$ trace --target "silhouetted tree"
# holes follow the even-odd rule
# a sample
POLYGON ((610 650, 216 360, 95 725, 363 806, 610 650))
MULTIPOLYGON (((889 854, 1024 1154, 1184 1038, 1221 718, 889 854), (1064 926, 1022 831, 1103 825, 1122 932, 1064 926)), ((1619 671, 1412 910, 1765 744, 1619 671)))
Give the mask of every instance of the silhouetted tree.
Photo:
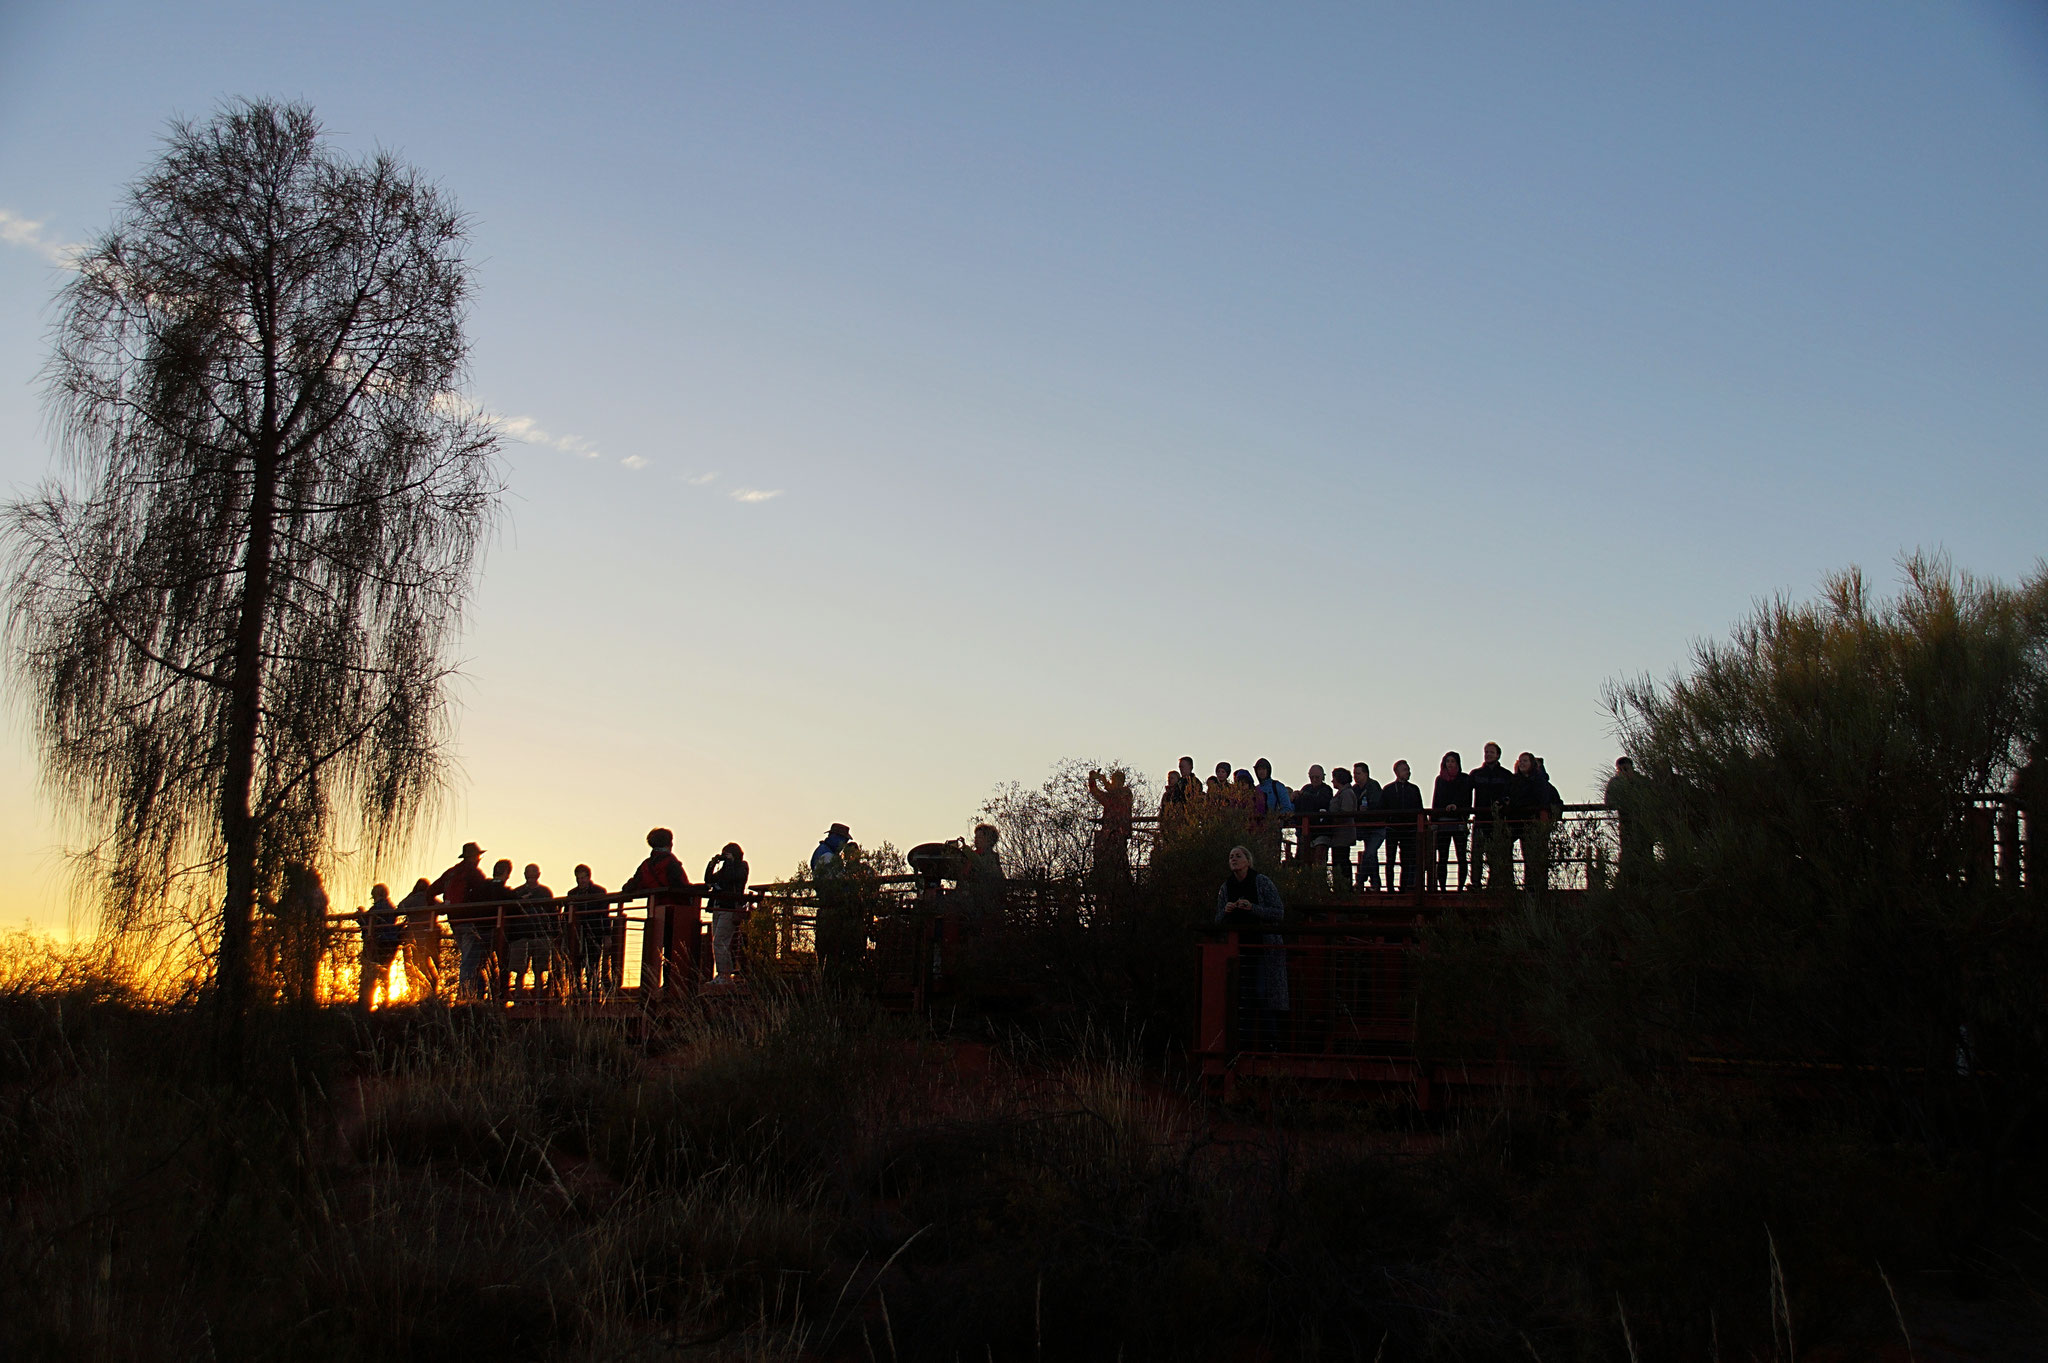
POLYGON ((2002 788, 2048 718, 2048 569, 2015 586, 1972 579, 1936 559, 1911 558, 1897 599, 1879 600, 1855 571, 1831 578, 1819 602, 1768 602, 1726 640, 1699 643, 1690 667, 1667 683, 1632 681, 1610 691, 1619 737, 1644 777, 1631 798, 1651 855, 1632 877, 1577 904, 1533 908, 1471 942, 1438 942, 1445 969, 1492 969, 1494 979, 1441 980, 1446 996, 1524 1010, 1508 1028, 1556 1038, 1590 1078, 1623 1082, 1681 1075, 1697 1054, 1779 1061, 1875 1080, 1933 1141, 1999 1145, 2048 1087, 2048 1015, 2038 982, 2048 966, 2048 928, 2016 889, 1990 875, 1991 825, 1972 798, 2002 788), (1996 1073, 1995 1096, 1977 1081, 1996 1073))
POLYGON ((218 903, 216 975, 232 1047, 253 979, 252 923, 259 900, 276 903, 288 863, 312 864, 343 834, 376 851, 405 830, 437 788, 447 725, 448 653, 499 489, 493 428, 458 397, 469 286, 463 220, 446 196, 389 154, 346 160, 328 146, 310 109, 255 101, 231 105, 207 123, 174 122, 159 160, 137 181, 112 229, 83 255, 64 291, 44 391, 70 476, 7 508, 9 641, 16 682, 30 707, 48 784, 90 832, 102 923, 116 932, 147 922, 180 900, 218 903))

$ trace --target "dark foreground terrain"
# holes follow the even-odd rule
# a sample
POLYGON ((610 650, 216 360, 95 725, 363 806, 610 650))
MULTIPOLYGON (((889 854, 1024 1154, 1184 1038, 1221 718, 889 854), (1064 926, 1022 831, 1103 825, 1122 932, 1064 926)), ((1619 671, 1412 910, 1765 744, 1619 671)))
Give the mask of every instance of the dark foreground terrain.
POLYGON ((0 1354, 11 1359, 577 1359, 2012 1358, 2048 1356, 2031 1188, 2008 1175, 1993 1209, 1974 1170, 1894 1149, 1755 1092, 1643 1092, 1635 1102, 1503 1100, 1432 1118, 1322 1092, 1254 1091, 1227 1110, 1179 1085, 1172 1056, 1086 1022, 915 1021, 882 1016, 857 999, 791 995, 639 1029, 577 1021, 520 1024, 433 1008, 279 1014, 262 1018, 240 1083, 216 1080, 199 1013, 149 1004, 79 966, 17 961, 0 1009, 0 1354))

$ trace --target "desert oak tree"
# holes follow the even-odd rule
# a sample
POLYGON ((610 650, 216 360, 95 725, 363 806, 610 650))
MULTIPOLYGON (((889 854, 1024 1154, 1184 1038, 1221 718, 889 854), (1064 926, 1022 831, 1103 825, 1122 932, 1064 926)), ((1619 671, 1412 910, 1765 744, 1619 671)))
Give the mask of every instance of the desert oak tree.
POLYGON ((102 924, 119 932, 178 905, 216 906, 214 974, 227 1017, 239 1018, 251 994, 254 914, 293 863, 315 864, 337 845, 388 848, 435 796, 444 769, 451 651, 479 549, 495 514, 500 481, 493 427, 460 397, 470 283, 463 218, 439 189, 386 153, 353 160, 335 152, 307 108, 252 100, 228 106, 206 123, 173 122, 162 155, 134 185, 112 228, 83 254, 61 294, 44 387, 63 476, 9 507, 8 646, 16 690, 31 718, 49 788, 88 831, 102 924))

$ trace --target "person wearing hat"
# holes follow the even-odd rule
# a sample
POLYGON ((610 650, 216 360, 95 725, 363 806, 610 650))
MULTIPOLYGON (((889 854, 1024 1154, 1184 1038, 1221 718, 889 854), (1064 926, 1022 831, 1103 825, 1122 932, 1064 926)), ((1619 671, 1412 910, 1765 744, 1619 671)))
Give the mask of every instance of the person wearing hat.
POLYGON ((697 955, 699 895, 673 852, 673 832, 657 827, 646 835, 650 853, 619 892, 626 896, 646 895, 648 901, 647 922, 643 939, 641 977, 643 991, 650 1000, 666 981, 672 991, 685 991, 693 978, 692 971, 697 955))
POLYGON ((845 845, 852 840, 848 825, 834 822, 814 851, 809 863, 814 876, 837 875, 841 871, 840 854, 845 845))
POLYGON ((488 957, 488 936, 484 926, 492 919, 495 909, 478 907, 493 897, 494 883, 481 871, 480 864, 484 849, 474 842, 464 843, 459 862, 443 873, 430 888, 431 894, 439 896, 458 947, 459 958, 457 982, 458 997, 473 1000, 483 997, 485 968, 488 957))
POLYGON ((847 883, 844 851, 851 842, 850 828, 842 823, 833 823, 809 859, 816 897, 814 945, 820 967, 837 977, 856 966, 865 951, 867 934, 865 916, 860 913, 854 888, 847 883))

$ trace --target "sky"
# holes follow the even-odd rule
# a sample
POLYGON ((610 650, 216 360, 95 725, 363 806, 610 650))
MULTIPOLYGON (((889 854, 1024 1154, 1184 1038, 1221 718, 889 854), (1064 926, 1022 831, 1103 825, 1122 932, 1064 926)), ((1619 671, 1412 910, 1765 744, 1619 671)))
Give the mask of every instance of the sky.
MULTIPOLYGON (((1266 756, 1297 785, 1308 763, 1411 761, 1426 779, 1444 749, 1538 751, 1568 800, 1595 798, 1614 755, 1605 683, 1671 672, 1772 594, 1803 596, 1852 563, 1889 586, 1903 551, 1942 550, 1972 572, 2016 579, 2048 550, 2048 19, 2026 4, 1429 5, 347 5, 0 1, 0 496, 22 496, 53 470, 39 381, 67 246, 105 231, 175 116, 202 119, 236 96, 306 101, 346 155, 391 149, 433 177, 469 214, 476 287, 468 397, 503 418, 507 499, 466 616, 454 778, 440 815, 385 865, 346 861, 330 888, 359 904, 370 880, 438 873, 470 838, 566 887, 578 860, 615 886, 663 823, 692 867, 736 839, 763 880, 793 867, 833 820, 898 847, 960 834, 1000 782, 1038 783, 1062 757, 1121 758, 1156 778, 1185 752, 1202 767, 1266 756)), ((0 738, 0 922, 83 928, 64 895, 70 829, 47 797, 19 709, 0 738)))

